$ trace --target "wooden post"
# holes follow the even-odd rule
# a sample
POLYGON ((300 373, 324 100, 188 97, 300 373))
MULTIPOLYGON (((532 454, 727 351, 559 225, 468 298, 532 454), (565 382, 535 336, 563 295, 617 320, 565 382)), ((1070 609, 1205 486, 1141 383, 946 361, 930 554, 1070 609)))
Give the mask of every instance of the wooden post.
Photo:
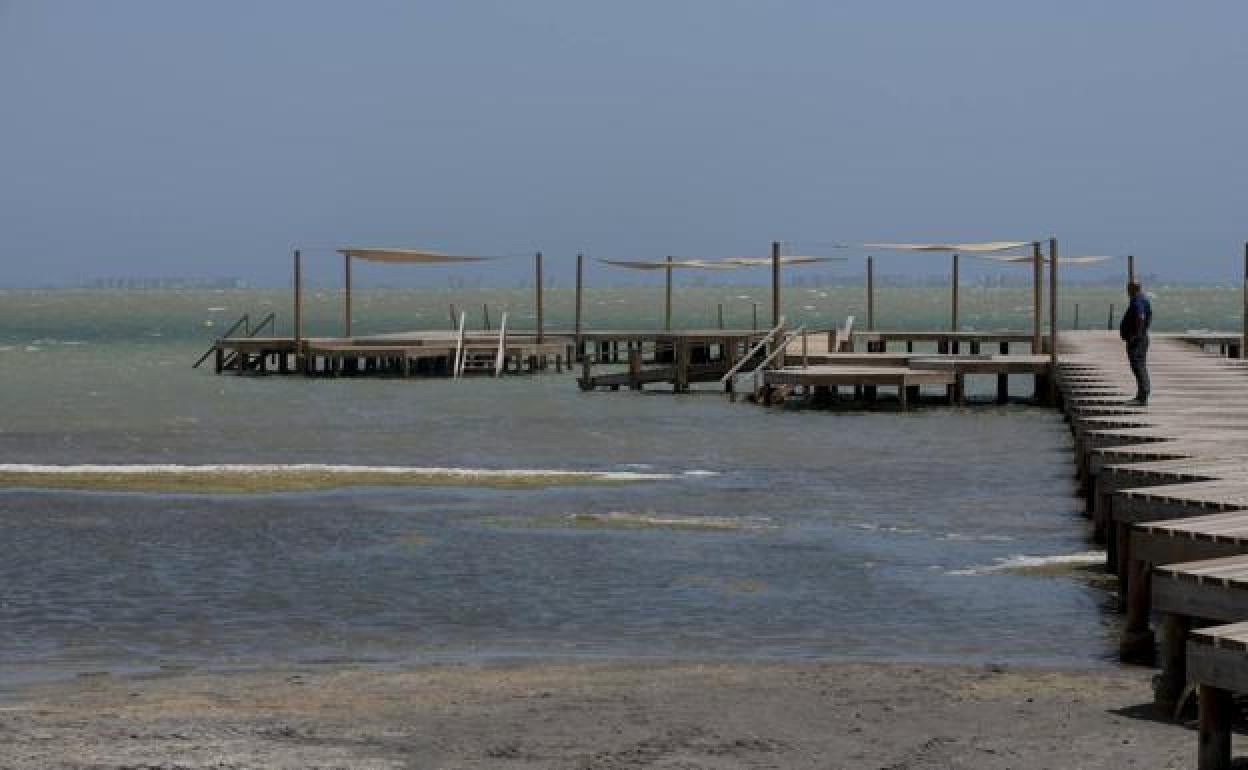
POLYGON ((575 352, 576 360, 579 360, 582 354, 582 313, 583 291, 583 265, 584 257, 583 253, 578 253, 576 264, 575 311, 574 322, 575 352))
POLYGON ((1080 321, 1079 316, 1079 304, 1075 302, 1074 307, 1074 312, 1073 329, 1078 330, 1080 321))
POLYGON ((1040 242, 1036 241, 1033 245, 1033 330, 1032 349, 1033 355, 1040 355, 1042 351, 1041 327, 1042 323, 1043 277, 1044 262, 1040 242))
POLYGON ((951 331, 958 332, 959 296, 959 256, 956 252, 952 254, 952 273, 951 284, 952 288, 951 317, 951 331))
POLYGON ((544 341, 543 293, 542 252, 538 251, 535 255, 535 277, 536 285, 535 289, 536 311, 536 341, 540 346, 544 341))
POLYGON ((724 328, 723 311, 723 304, 719 303, 717 307, 717 318, 718 328, 722 330, 724 328))
POLYGON ((455 306, 452 302, 448 306, 450 318, 451 329, 453 330, 457 329, 457 315, 455 306))
POLYGON ((301 361, 302 357, 301 347, 302 337, 302 281, 301 254, 300 250, 296 249, 293 256, 294 260, 293 271, 293 332, 294 348, 297 364, 301 361))
POLYGON ((867 331, 874 331, 874 302, 873 298, 874 294, 873 279, 873 257, 868 255, 866 265, 866 283, 867 331))
POLYGON ((491 327, 488 307, 488 303, 483 303, 483 319, 484 329, 488 331, 491 327))
POLYGON ((1248 242, 1246 242, 1244 249, 1244 271, 1243 294, 1243 328, 1241 341, 1240 354, 1241 358, 1248 358, 1248 242))
POLYGON ((674 363, 675 367, 674 392, 683 393, 688 391, 689 381, 689 373, 690 353, 687 340, 682 337, 674 342, 674 363))
POLYGON ((1158 711, 1167 718, 1171 717, 1187 685, 1187 670, 1186 647, 1191 624, 1187 617, 1168 612, 1162 613, 1158 621, 1160 636, 1160 671, 1154 681, 1154 704, 1158 711))
POLYGON ((1198 743, 1198 770, 1228 770, 1231 766, 1231 729, 1234 710, 1234 703, 1230 691, 1201 683, 1198 688, 1199 720, 1198 743))
POLYGON ((781 261, 781 243, 774 240, 771 245, 772 291, 772 327, 778 326, 781 313, 781 273, 780 269, 781 261))
POLYGON ((665 270, 665 321, 664 328, 667 332, 671 330, 672 302, 672 262, 673 258, 670 255, 666 257, 667 264, 665 270))
MULTIPOLYGON (((1009 397, 1009 377, 1008 373, 1003 372, 997 374, 997 402, 1000 404, 1008 403, 1009 397)), ((1009 355, 1009 344, 1006 340, 999 343, 999 351, 1001 355, 1009 355)))
POLYGON ((1049 238, 1050 280, 1050 295, 1049 299, 1050 311, 1050 357, 1049 390, 1050 403, 1057 404, 1057 393, 1058 341, 1057 337, 1058 317, 1058 298, 1057 294, 1058 282, 1058 247, 1056 238, 1049 238))
POLYGON ((1135 263, 1133 255, 1127 255, 1127 283, 1134 283, 1136 279, 1135 276, 1135 263))
MULTIPOLYGON (((1113 321, 1115 313, 1114 314, 1115 307, 1112 302, 1109 306, 1109 310, 1107 322, 1107 330, 1113 330, 1114 326, 1113 321)), ((1246 258, 1246 273, 1248 273, 1248 258, 1246 258)), ((1248 285, 1248 281, 1246 281, 1246 288, 1248 285)), ((1248 302, 1246 302, 1246 307, 1248 307, 1248 302)), ((1248 278, 1247 274, 1245 278, 1248 278)), ((1248 288, 1245 289, 1248 291, 1248 288)))
POLYGON ((755 301, 752 305, 752 331, 758 331, 757 312, 758 304, 755 301))
POLYGON ((345 289, 344 306, 344 337, 350 337, 352 333, 352 264, 350 254, 344 254, 344 285, 345 289))

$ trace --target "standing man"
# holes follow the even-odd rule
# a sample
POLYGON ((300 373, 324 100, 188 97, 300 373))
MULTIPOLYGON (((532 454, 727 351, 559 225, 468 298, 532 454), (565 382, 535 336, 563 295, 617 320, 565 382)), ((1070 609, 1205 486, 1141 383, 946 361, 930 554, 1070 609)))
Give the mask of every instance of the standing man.
POLYGON ((1137 383, 1137 396, 1127 403, 1142 406, 1147 404, 1150 393, 1150 382, 1147 367, 1147 354, 1149 347, 1149 329, 1152 318, 1151 304, 1142 291, 1140 283, 1130 281, 1127 285, 1129 304, 1120 324, 1120 336, 1125 341, 1128 360, 1137 383))

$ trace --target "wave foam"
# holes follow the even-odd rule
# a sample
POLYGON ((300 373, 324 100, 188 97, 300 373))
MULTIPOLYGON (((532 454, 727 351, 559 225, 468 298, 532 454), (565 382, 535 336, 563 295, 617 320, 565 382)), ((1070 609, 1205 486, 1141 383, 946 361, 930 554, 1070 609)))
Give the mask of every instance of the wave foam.
POLYGON ((1037 573, 1055 573, 1105 563, 1106 555, 1105 551, 1086 551, 1077 553, 1040 556, 1017 555, 998 559, 996 563, 990 566, 972 567, 947 571, 951 575, 979 575, 1006 572, 1037 573))
POLYGON ((567 477, 593 479, 630 481, 674 479, 676 475, 668 473, 646 473, 634 471, 590 471, 531 469, 496 469, 453 467, 428 467, 303 463, 249 464, 233 463, 205 464, 46 464, 0 463, 0 474, 66 475, 93 474, 122 475, 200 474, 213 475, 236 474, 357 474, 411 476, 423 475, 474 478, 518 478, 567 477))

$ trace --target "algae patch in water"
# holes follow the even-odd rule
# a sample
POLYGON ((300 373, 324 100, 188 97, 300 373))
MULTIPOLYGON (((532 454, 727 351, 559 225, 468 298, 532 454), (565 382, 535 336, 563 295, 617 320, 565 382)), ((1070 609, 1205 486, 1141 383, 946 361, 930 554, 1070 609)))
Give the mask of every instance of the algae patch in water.
POLYGON ((419 532, 409 532, 395 539, 395 544, 405 548, 417 548, 430 544, 430 538, 419 532))
POLYGON ((621 530, 625 531, 652 530, 731 532, 750 530, 775 529, 770 520, 709 516, 669 516, 647 513, 611 512, 607 513, 578 513, 520 518, 512 517, 490 517, 483 520, 485 524, 511 528, 552 528, 598 530, 621 530))

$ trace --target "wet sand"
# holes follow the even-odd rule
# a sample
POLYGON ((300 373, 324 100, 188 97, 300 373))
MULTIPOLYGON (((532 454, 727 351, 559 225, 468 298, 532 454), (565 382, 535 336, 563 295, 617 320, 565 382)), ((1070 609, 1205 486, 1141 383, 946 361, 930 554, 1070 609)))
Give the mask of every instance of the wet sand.
POLYGON ((611 662, 436 665, 386 671, 341 665, 240 672, 190 672, 142 676, 95 675, 27 688, 0 704, 0 768, 186 768, 649 768, 1179 768, 1195 766, 1196 736, 1192 726, 1156 721, 1149 710, 1151 669, 1049 670, 1008 666, 611 662))

